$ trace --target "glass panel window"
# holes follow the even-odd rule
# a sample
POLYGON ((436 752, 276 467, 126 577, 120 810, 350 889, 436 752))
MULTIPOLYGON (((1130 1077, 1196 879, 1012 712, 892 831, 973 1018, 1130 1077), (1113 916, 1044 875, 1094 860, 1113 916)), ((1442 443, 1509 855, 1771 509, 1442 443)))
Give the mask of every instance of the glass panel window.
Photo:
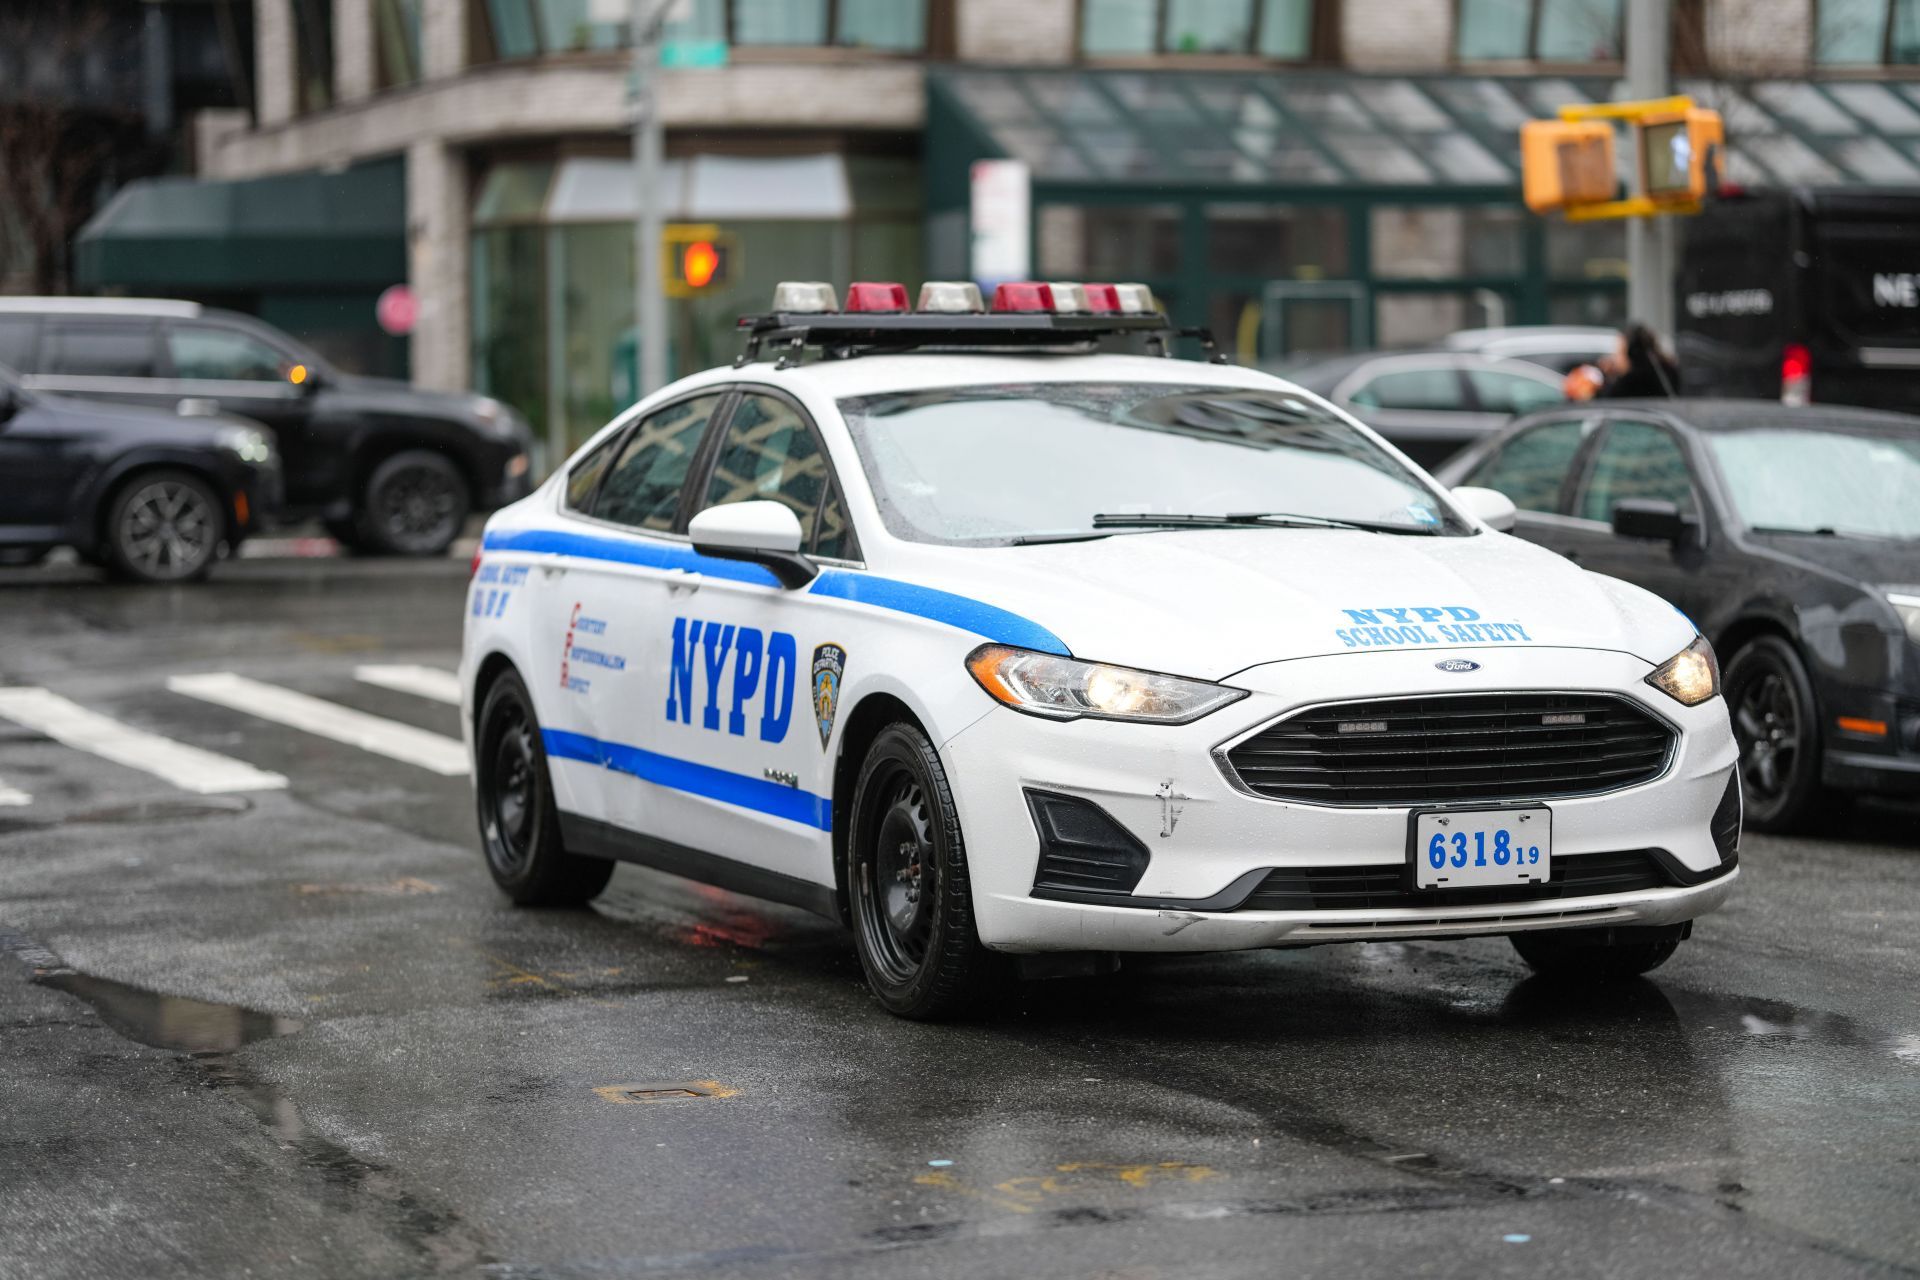
POLYGON ((1622 0, 1459 0, 1455 51, 1462 61, 1511 60, 1530 59, 1553 62, 1615 61, 1621 57, 1622 0))
POLYGON ((1695 511, 1690 473, 1683 452, 1672 434, 1650 423, 1627 421, 1612 424, 1596 456, 1581 498, 1579 514, 1589 520, 1610 522, 1615 504, 1626 499, 1658 500, 1673 503, 1683 514, 1695 511))
POLYGON ((48 322, 42 341, 41 365, 45 374, 66 376, 138 378, 154 376, 154 326, 148 322, 57 322, 48 322))
POLYGON ((496 56, 504 60, 532 57, 540 53, 540 43, 529 0, 487 0, 487 11, 496 56))
POLYGON ((1816 61, 1824 65, 1874 65, 1882 62, 1890 0, 1821 0, 1816 7, 1817 21, 1814 49, 1816 61))
POLYGON ((837 485, 829 484, 823 499, 818 522, 811 548, 813 554, 830 558, 842 559, 851 558, 854 550, 851 527, 841 500, 837 485))
POLYGON ((708 487, 704 507, 755 500, 776 501, 793 510, 803 529, 802 546, 811 542, 823 493, 828 481, 828 465, 800 412, 783 398, 747 393, 734 411, 708 487))
POLYGON ((1040 207, 1037 255, 1045 276, 1058 279, 1131 280, 1174 275, 1179 269, 1179 235, 1181 212, 1179 206, 1080 206, 1049 204, 1040 207))
POLYGON ((1532 0, 1460 0, 1457 10, 1456 49, 1459 58, 1466 61, 1523 59, 1528 56, 1532 0))
POLYGON ((334 57, 332 0, 292 0, 297 74, 297 102, 300 112, 323 111, 332 104, 334 57))
POLYGON ((1565 400, 1560 381, 1489 369, 1469 369, 1466 374, 1480 408, 1488 412, 1519 416, 1565 400))
POLYGON ((1209 270, 1222 274, 1305 279, 1340 278, 1351 274, 1346 211, 1332 207, 1223 204, 1206 206, 1209 270))
POLYGON ((1374 377, 1348 396, 1353 404, 1373 408, 1410 410, 1457 411, 1464 408, 1463 394, 1457 372, 1451 365, 1394 369, 1374 377))
POLYGON ((1081 52, 1094 56, 1123 56, 1159 53, 1257 55, 1277 59, 1300 60, 1311 56, 1314 0, 1081 0, 1081 52))
POLYGON ((632 431, 595 499, 593 514, 599 518, 651 531, 666 532, 673 529, 685 480, 708 423, 722 396, 698 397, 671 405, 648 416, 632 431))
POLYGON ((827 42, 827 0, 733 0, 733 41, 741 45, 765 44, 780 45, 819 45, 827 42))
POLYGON ((175 376, 184 379, 281 382, 290 363, 278 350, 245 333, 220 327, 196 324, 177 324, 170 327, 166 341, 175 376))
POLYGON ((1244 52, 1251 47, 1253 8, 1252 0, 1166 0, 1164 9, 1163 48, 1170 52, 1193 53, 1227 53, 1244 52))
POLYGON ((33 372, 32 359, 38 325, 37 319, 30 316, 0 316, 0 365, 21 373, 33 372))
POLYGON ((893 0, 839 0, 837 16, 839 24, 833 40, 839 45, 902 52, 919 52, 925 45, 925 9, 923 4, 893 0))
POLYGON ((1888 61, 1895 64, 1912 65, 1920 62, 1920 0, 1896 0, 1888 43, 1888 61))
POLYGON ((1517 434, 1469 476, 1469 484, 1494 489, 1510 498, 1519 509, 1549 513, 1557 512, 1561 488, 1588 427, 1585 421, 1569 420, 1542 424, 1517 434))
POLYGON ((1256 52, 1262 56, 1279 59, 1302 60, 1311 56, 1313 0, 1262 0, 1256 52))
POLYGON ((1376 205, 1369 211, 1374 275, 1391 279, 1440 279, 1494 276, 1511 277, 1523 274, 1526 217, 1520 210, 1496 207, 1376 205))
POLYGON ((1156 42, 1155 26, 1158 0, 1083 0, 1081 37, 1082 51, 1094 55, 1148 54, 1154 51, 1156 42))
POLYGON ((401 87, 418 82, 421 77, 421 0, 375 0, 374 15, 380 83, 383 88, 401 87))

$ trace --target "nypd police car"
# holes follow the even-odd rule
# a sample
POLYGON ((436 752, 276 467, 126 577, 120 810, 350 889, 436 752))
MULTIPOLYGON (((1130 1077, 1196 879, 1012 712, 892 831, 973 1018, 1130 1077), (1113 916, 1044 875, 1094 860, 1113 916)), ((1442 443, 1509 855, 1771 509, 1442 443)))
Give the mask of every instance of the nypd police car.
POLYGON ((623 413, 535 492, 489 520, 471 582, 461 675, 484 855, 497 885, 517 903, 583 903, 603 889, 616 862, 632 861, 844 920, 878 1000, 894 1013, 927 1018, 959 1008, 1014 970, 1009 955, 1232 950, 1368 940, 1505 935, 1536 970, 1594 977, 1634 975, 1659 965, 1734 885, 1740 813, 1735 750, 1712 651, 1685 617, 1658 598, 1505 534, 1513 506, 1490 490, 1444 490, 1348 415, 1271 375, 1167 356, 1172 334, 1142 286, 1009 284, 985 307, 973 285, 931 283, 912 308, 901 285, 854 284, 844 306, 827 285, 781 285, 772 313, 744 319, 741 361, 681 380, 623 413))

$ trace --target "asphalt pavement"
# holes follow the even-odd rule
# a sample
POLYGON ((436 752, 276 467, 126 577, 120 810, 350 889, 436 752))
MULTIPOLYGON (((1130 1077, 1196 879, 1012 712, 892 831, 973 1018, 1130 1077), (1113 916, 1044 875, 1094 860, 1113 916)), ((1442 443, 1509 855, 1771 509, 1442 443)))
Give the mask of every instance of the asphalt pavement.
POLYGON ((1394 943, 1128 963, 1117 976, 1026 983, 976 1022, 928 1027, 891 1019, 867 997, 847 938, 827 921, 628 866, 588 911, 515 910, 492 890, 477 850, 468 784, 445 754, 460 730, 445 687, 458 655, 464 561, 241 561, 191 589, 117 588, 74 566, 0 575, 0 1277, 237 1276, 950 1276, 1065 1277, 1878 1275, 1920 1273, 1920 808, 1868 805, 1834 813, 1822 839, 1747 838, 1740 890, 1650 982, 1574 992, 1532 979, 1504 942, 1394 943))

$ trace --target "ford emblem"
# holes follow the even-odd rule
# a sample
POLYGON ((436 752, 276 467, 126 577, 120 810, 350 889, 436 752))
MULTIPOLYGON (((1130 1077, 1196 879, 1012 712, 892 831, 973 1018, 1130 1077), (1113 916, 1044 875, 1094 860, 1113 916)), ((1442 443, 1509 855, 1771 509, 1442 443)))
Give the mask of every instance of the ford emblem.
POLYGON ((1452 673, 1466 673, 1480 669, 1480 664, 1470 660, 1459 658, 1451 658, 1435 663, 1437 670, 1452 673))

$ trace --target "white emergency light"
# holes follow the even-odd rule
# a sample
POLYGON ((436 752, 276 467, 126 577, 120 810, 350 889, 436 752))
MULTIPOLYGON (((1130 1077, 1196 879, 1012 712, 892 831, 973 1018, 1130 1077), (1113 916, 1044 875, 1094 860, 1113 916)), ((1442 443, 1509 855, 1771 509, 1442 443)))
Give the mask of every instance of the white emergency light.
POLYGON ((1121 283, 1112 286, 1118 306, 1119 313, 1125 315, 1148 315, 1157 313, 1160 309, 1150 287, 1139 283, 1121 283))
POLYGON ((923 284, 919 294, 916 310, 920 312, 947 314, 974 314, 986 311, 983 297, 978 285, 972 282, 932 281, 923 284))
POLYGON ((839 302, 837 293, 831 284, 823 282, 806 282, 784 281, 777 284, 774 294, 772 310, 777 313, 827 313, 839 311, 839 302))
POLYGON ((1079 283, 1051 282, 1049 285, 1052 295, 1054 313, 1063 314, 1087 314, 1090 310, 1086 289, 1079 283))

